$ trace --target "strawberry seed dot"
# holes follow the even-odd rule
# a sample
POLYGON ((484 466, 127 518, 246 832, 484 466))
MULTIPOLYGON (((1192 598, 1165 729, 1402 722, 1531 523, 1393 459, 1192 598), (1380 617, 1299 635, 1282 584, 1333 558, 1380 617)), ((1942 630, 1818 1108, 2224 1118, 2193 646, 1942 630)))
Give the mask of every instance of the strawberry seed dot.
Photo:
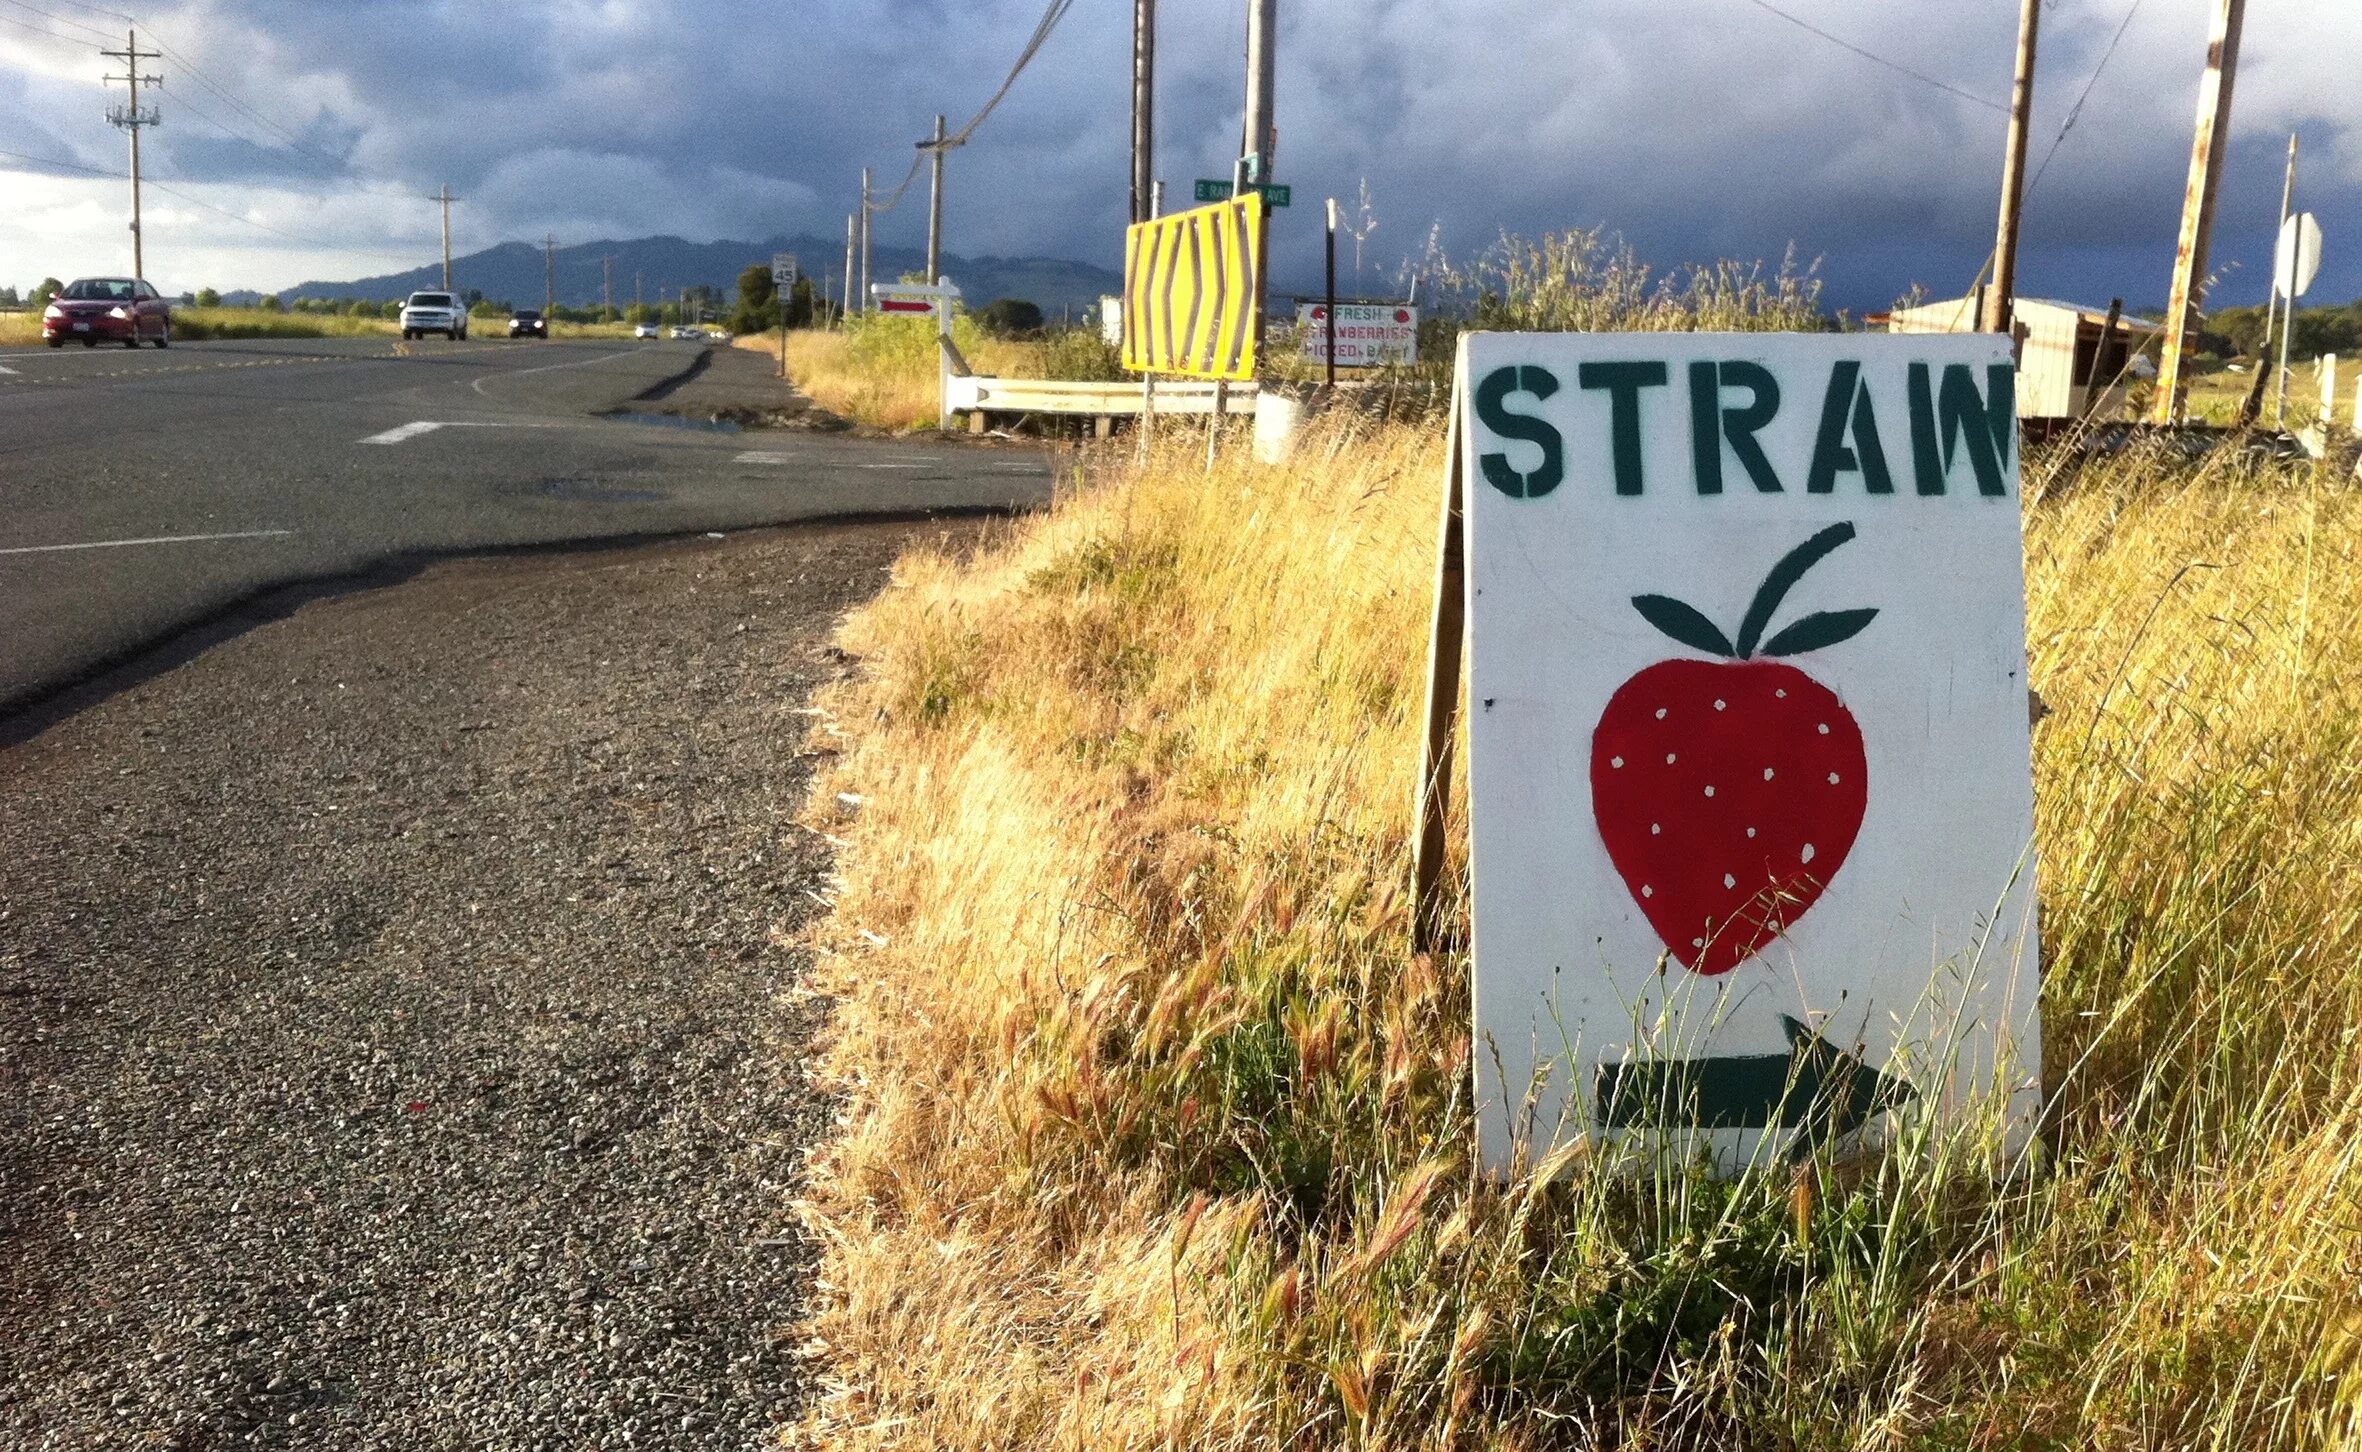
POLYGON ((1839 774, 1835 772, 1831 772, 1828 776, 1828 782, 1833 785, 1839 784, 1840 780, 1839 774))
POLYGON ((1694 937, 1691 945, 1695 948, 1703 948, 1705 945, 1705 939, 1701 937, 1694 937))
POLYGON ((1802 848, 1800 854, 1800 860, 1805 863, 1810 863, 1814 858, 1817 852, 1813 843, 1805 843, 1802 848))
POLYGON ((1774 768, 1766 767, 1763 772, 1763 779, 1767 781, 1774 779, 1774 768))
POLYGON ((1775 691, 1775 697, 1784 699, 1787 694, 1784 688, 1777 688, 1775 691))
POLYGON ((1734 875, 1726 873, 1723 879, 1723 884, 1726 889, 1735 889, 1736 885, 1736 879, 1734 875))
POLYGON ((1726 709, 1726 701, 1718 699, 1713 704, 1714 710, 1721 711, 1726 709))
POLYGON ((1714 786, 1709 785, 1704 788, 1704 795, 1710 798, 1714 796, 1716 790, 1714 786))
POLYGON ((1656 719, 1662 720, 1666 718, 1668 713, 1667 708, 1661 708, 1656 709, 1655 715, 1656 719))
POLYGON ((1757 829, 1749 826, 1746 830, 1746 836, 1750 839, 1757 837, 1757 829))
POLYGON ((1652 823, 1650 828, 1652 836, 1661 834, 1661 824, 1652 823))
POLYGON ((1645 898, 1653 898, 1653 886, 1644 884, 1641 889, 1641 895, 1645 898))
POLYGON ((1620 769, 1624 764, 1624 758, 1620 756, 1611 757, 1611 768, 1620 769))
POLYGON ((1829 726, 1825 723, 1820 723, 1817 729, 1819 734, 1824 735, 1829 734, 1830 730, 1829 726))
POLYGON ((1670 765, 1675 763, 1677 759, 1676 753, 1667 753, 1665 760, 1666 764, 1670 765))

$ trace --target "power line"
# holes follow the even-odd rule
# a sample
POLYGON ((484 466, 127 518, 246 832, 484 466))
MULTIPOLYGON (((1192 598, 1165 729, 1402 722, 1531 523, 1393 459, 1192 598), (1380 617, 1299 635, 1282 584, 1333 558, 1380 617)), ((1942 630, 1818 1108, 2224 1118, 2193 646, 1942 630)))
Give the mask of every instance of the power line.
POLYGON ((1747 0, 1757 7, 1855 55, 1963 100, 2006 115, 2009 108, 1849 42, 1766 0, 1747 0))
POLYGON ((2133 0, 2074 104, 2069 110, 2029 183, 2029 191, 2037 185, 2068 134, 2080 120, 2085 105, 2145 0, 2133 0))
POLYGON ((110 33, 26 3, 22 0, 4 0, 16 8, 87 33, 90 37, 111 42, 113 37, 110 33))
POLYGON ((940 142, 929 142, 919 151, 905 177, 882 202, 873 201, 866 204, 872 216, 889 211, 899 202, 926 163, 929 149, 948 150, 963 146, 1009 92, 1018 77, 1036 55, 1072 5, 1074 0, 1050 0, 1043 15, 1003 82, 976 114, 960 129, 940 142))

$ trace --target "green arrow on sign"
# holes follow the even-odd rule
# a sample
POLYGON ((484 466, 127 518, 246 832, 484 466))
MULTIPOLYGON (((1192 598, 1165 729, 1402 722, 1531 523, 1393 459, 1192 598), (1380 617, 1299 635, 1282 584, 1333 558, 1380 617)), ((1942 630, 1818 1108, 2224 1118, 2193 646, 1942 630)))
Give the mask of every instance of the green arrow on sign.
POLYGON ((1684 1060, 1638 1060, 1600 1066, 1595 1097, 1601 1121, 1609 1127, 1800 1128, 1794 1151, 1800 1156, 1815 1143, 1836 1139, 1860 1128, 1910 1095, 1909 1085, 1838 1049, 1796 1018, 1780 1016, 1790 1044, 1788 1053, 1684 1060))

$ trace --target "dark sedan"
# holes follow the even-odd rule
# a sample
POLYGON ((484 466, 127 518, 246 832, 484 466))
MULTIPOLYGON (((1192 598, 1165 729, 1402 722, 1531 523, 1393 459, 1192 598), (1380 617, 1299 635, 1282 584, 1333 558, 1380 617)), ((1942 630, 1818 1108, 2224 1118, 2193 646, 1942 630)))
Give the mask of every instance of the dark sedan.
POLYGON ((509 321, 509 336, 513 338, 531 336, 547 339, 549 335, 547 319, 537 310, 520 309, 514 311, 509 321))
POLYGON ((145 340, 162 349, 170 345, 170 306, 146 281, 123 278, 89 278, 72 281, 51 299, 43 314, 43 338, 53 349, 77 340, 87 347, 104 340, 135 348, 145 340))

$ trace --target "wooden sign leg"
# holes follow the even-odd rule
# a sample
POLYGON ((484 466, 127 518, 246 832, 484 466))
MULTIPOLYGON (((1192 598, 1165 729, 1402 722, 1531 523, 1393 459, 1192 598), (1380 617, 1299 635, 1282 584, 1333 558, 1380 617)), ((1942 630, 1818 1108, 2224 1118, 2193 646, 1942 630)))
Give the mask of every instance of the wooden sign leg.
POLYGON ((1455 751, 1456 718, 1463 664, 1465 585, 1461 417, 1456 395, 1447 430, 1447 465, 1439 531, 1438 567, 1430 646, 1426 721, 1417 796, 1418 833, 1414 849, 1413 938, 1415 951, 1431 952, 1449 944, 1442 885, 1447 853, 1446 824, 1455 751))

